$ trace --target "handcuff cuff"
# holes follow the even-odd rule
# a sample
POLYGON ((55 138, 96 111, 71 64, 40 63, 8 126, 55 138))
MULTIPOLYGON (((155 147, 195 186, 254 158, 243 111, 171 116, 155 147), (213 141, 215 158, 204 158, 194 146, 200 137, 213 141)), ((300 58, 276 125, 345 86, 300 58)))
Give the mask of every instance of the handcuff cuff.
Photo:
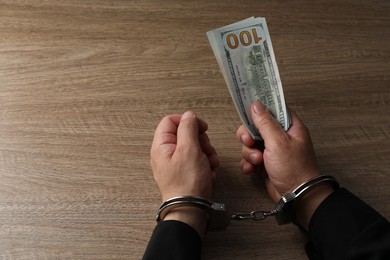
POLYGON ((159 222, 163 220, 169 211, 182 206, 188 206, 197 207, 207 211, 209 214, 209 220, 207 228, 207 231, 222 231, 226 229, 230 223, 230 220, 263 220, 270 216, 275 216, 276 219, 279 225, 287 224, 292 222, 296 223, 294 210, 293 208, 296 201, 302 197, 309 191, 320 184, 325 183, 330 183, 335 190, 339 188, 339 184, 334 177, 327 175, 321 175, 308 180, 303 183, 291 192, 285 195, 283 195, 273 210, 255 210, 248 213, 237 213, 231 214, 229 218, 225 205, 221 203, 216 203, 204 198, 191 196, 180 196, 169 199, 163 203, 160 206, 156 216, 156 221, 159 222))

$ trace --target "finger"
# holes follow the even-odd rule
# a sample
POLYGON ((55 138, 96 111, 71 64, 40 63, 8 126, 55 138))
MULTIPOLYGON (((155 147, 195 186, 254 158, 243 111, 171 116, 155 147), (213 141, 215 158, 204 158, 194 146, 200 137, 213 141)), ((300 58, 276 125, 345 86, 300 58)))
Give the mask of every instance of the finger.
POLYGON ((181 117, 181 115, 170 115, 164 117, 160 122, 156 129, 151 149, 151 154, 157 152, 161 152, 159 151, 165 152, 169 155, 173 154, 176 144, 177 140, 176 136, 177 130, 181 117))
POLYGON ((272 115, 265 106, 258 102, 254 102, 251 107, 251 112, 252 120, 255 125, 258 129, 266 145, 270 143, 277 142, 282 134, 286 133, 283 129, 272 115))
MULTIPOLYGON (((159 126, 157 127, 156 131, 161 130, 164 132, 167 130, 174 130, 176 134, 176 131, 178 126, 179 126, 182 115, 178 114, 173 114, 175 115, 168 115, 163 118, 160 122, 159 126), (169 121, 169 122, 174 124, 172 129, 170 126, 169 129, 166 128, 166 122, 164 121, 169 121), (161 129, 158 128, 161 126, 161 129)), ((203 120, 199 118, 198 119, 199 129, 199 133, 203 133, 206 132, 208 128, 208 124, 203 120)))
POLYGON ((216 152, 215 152, 209 156, 208 157, 209 162, 210 166, 211 169, 215 169, 215 168, 219 167, 220 163, 219 157, 218 156, 216 152))
POLYGON ((200 151, 199 134, 199 122, 195 114, 191 111, 187 111, 182 115, 177 131, 177 147, 181 149, 185 148, 192 149, 199 149, 200 151))
POLYGON ((159 135, 165 133, 171 133, 176 134, 180 121, 181 117, 181 115, 177 114, 173 115, 168 115, 163 118, 159 123, 156 129, 155 134, 155 135, 159 135))
MULTIPOLYGON (((177 139, 177 131, 182 115, 178 114, 168 115, 163 118, 160 122, 156 129, 151 149, 151 155, 157 152, 158 153, 163 152, 164 154, 171 155, 174 153, 176 147, 177 139)), ((199 133, 203 133, 207 131, 208 127, 207 123, 201 119, 198 118, 199 128, 199 133)))
POLYGON ((240 169, 242 173, 247 174, 251 174, 255 172, 256 168, 253 164, 249 162, 244 159, 243 158, 240 162, 240 169))
POLYGON ((199 142, 202 150, 207 156, 212 155, 215 151, 209 139, 207 134, 205 133, 201 133, 203 134, 199 134, 199 142))
POLYGON ((289 113, 290 113, 291 123, 288 133, 293 136, 303 135, 302 134, 303 132, 305 135, 309 134, 308 128, 306 126, 301 119, 296 113, 294 110, 288 107, 289 113))
POLYGON ((208 129, 208 124, 203 120, 199 118, 198 119, 199 133, 202 134, 200 133, 205 133, 208 129))
POLYGON ((219 166, 219 158, 216 151, 213 146, 212 146, 207 134, 205 133, 199 135, 199 140, 202 151, 207 155, 211 169, 216 168, 219 166))
POLYGON ((236 132, 236 135, 239 141, 243 144, 248 147, 250 147, 254 145, 255 141, 251 136, 249 132, 245 126, 243 125, 241 125, 236 132))
POLYGON ((255 165, 259 165, 262 163, 263 159, 262 154, 258 149, 246 147, 247 146, 243 146, 242 149, 242 157, 247 161, 255 165))

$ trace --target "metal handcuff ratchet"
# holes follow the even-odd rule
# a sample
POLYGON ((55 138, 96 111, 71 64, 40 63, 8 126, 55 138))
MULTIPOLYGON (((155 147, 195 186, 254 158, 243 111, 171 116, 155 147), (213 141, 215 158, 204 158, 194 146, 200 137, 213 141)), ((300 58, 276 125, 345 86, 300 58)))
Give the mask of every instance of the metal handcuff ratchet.
POLYGON ((335 190, 339 188, 339 184, 334 177, 326 175, 321 175, 310 179, 299 186, 290 193, 283 195, 274 210, 256 210, 249 213, 234 213, 229 218, 224 204, 213 202, 203 198, 190 196, 182 196, 173 198, 166 201, 161 205, 157 214, 156 219, 157 222, 163 220, 169 210, 185 205, 201 208, 209 212, 209 221, 207 231, 221 231, 226 229, 230 223, 230 220, 262 220, 270 216, 275 216, 279 225, 287 224, 295 221, 295 216, 293 208, 295 202, 310 190, 319 184, 327 182, 332 185, 335 190))

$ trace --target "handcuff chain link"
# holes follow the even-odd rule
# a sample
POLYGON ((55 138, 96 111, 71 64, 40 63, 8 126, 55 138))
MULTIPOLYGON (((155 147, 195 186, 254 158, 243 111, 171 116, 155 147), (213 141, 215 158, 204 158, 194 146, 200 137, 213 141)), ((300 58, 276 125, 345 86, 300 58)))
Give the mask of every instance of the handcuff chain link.
POLYGON ((253 211, 249 213, 236 213, 231 216, 232 219, 237 220, 255 220, 253 221, 263 220, 269 216, 272 216, 277 214, 279 212, 276 210, 256 210, 258 211, 253 211))

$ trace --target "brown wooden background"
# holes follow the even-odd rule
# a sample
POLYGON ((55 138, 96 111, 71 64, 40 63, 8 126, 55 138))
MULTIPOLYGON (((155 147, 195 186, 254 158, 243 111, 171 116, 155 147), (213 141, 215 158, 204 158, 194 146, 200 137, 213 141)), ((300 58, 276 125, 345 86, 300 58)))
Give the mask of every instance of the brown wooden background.
MULTIPOLYGON (((263 188, 260 178, 240 175, 239 167, 241 146, 234 136, 240 122, 206 37, 206 31, 252 16, 263 16, 267 19, 288 104, 300 114, 310 129, 323 173, 335 175, 340 182, 371 205, 386 217, 390 218, 390 84, 390 3, 385 0, 306 1, 256 0, 228 1, 224 0, 202 1, 158 0, 130 1, 121 0, 45 1, 0 0, 0 259, 140 259, 155 224, 153 217, 161 200, 149 167, 149 150, 155 127, 164 115, 192 110, 209 123, 209 135, 221 158, 221 165, 215 198, 233 210, 248 210, 274 207, 263 188)), ((263 222, 233 223, 226 232, 208 234, 204 242, 203 259, 305 259, 303 248, 306 237, 294 226, 278 226, 272 218, 263 222)))

